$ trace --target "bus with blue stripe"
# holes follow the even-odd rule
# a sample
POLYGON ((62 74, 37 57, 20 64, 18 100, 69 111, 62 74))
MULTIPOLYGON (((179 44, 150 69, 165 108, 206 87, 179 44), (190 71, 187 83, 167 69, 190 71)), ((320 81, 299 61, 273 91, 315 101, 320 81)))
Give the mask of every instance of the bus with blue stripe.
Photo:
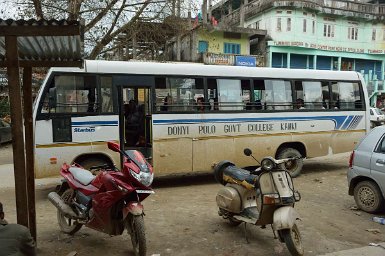
POLYGON ((298 156, 303 158, 286 166, 293 176, 298 176, 303 168, 303 159, 351 151, 355 145, 370 129, 368 97, 365 83, 359 73, 351 71, 333 71, 221 66, 186 63, 170 63, 103 61, 85 61, 84 68, 51 68, 37 97, 34 110, 35 137, 36 177, 44 177, 58 174, 61 163, 78 163, 86 168, 107 163, 120 166, 119 156, 107 148, 106 141, 118 141, 125 150, 132 149, 140 150, 153 164, 156 176, 210 172, 219 161, 226 159, 240 166, 255 166, 254 162, 242 154, 245 147, 252 149, 258 159, 267 156, 282 158, 298 156))

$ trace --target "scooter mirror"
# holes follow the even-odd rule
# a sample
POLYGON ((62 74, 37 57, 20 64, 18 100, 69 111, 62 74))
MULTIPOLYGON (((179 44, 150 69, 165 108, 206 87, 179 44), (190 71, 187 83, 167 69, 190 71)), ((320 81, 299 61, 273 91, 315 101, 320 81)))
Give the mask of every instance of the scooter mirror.
POLYGON ((120 148, 119 144, 118 144, 114 142, 110 142, 110 141, 106 144, 108 144, 108 148, 113 151, 116 152, 120 152, 120 148))
POLYGON ((244 149, 244 153, 247 157, 248 156, 252 155, 252 153, 251 149, 247 148, 244 149))

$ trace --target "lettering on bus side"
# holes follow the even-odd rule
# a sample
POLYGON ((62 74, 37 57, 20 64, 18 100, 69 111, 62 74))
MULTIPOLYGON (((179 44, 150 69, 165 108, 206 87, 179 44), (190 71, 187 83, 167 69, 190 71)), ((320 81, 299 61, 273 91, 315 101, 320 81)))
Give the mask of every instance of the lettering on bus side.
POLYGON ((216 126, 214 125, 206 125, 204 126, 199 126, 199 134, 215 134, 216 132, 216 126))
POLYGON ((168 135, 188 135, 189 133, 189 127, 187 126, 171 126, 173 127, 168 127, 168 135))
POLYGON ((281 130, 288 130, 292 131, 293 130, 297 130, 297 123, 281 123, 281 130))
POLYGON ((228 125, 224 125, 224 131, 225 133, 240 132, 240 130, 241 124, 230 124, 228 125))
POLYGON ((74 131, 74 133, 79 133, 84 132, 88 133, 89 132, 95 132, 95 128, 75 128, 74 131))
POLYGON ((267 131, 272 131, 273 129, 273 124, 269 123, 260 123, 258 124, 248 124, 248 132, 252 132, 267 131))

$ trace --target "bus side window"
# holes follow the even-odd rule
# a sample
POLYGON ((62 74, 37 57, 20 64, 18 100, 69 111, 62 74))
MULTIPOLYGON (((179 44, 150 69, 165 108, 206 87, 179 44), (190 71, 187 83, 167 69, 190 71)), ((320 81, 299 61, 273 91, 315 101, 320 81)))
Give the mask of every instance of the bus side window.
POLYGON ((333 82, 332 87, 332 100, 334 103, 334 109, 362 109, 363 106, 360 92, 360 88, 358 83, 348 82, 333 82))
POLYGON ((263 106, 265 102, 265 89, 264 80, 255 80, 253 81, 254 85, 254 90, 253 95, 254 93, 254 107, 256 111, 261 110, 265 108, 263 106))
POLYGON ((329 82, 322 82, 322 109, 330 109, 330 95, 329 86, 329 82))
POLYGON ((250 106, 251 98, 251 88, 249 80, 227 79, 207 79, 207 82, 209 99, 212 99, 213 104, 210 104, 210 110, 216 110, 216 109, 224 111, 245 110, 251 110, 250 106))
POLYGON ((295 81, 295 90, 294 94, 295 96, 296 102, 303 102, 302 106, 299 107, 297 103, 294 107, 294 109, 322 109, 323 107, 323 98, 321 82, 317 81, 295 81))
POLYGON ((276 110, 283 110, 292 109, 292 102, 293 104, 292 96, 291 85, 290 81, 280 80, 265 80, 265 90, 266 88, 265 95, 267 109, 276 110))
POLYGON ((204 97, 204 90, 203 79, 199 78, 173 77, 168 77, 166 78, 156 78, 155 92, 156 96, 156 110, 161 112, 168 111, 196 111, 196 99, 199 98, 204 97))
POLYGON ((56 88, 56 90, 50 90, 52 91, 56 91, 56 98, 57 100, 55 109, 49 109, 49 90, 46 91, 42 108, 41 113, 45 113, 49 112, 54 113, 92 113, 98 111, 98 103, 97 105, 98 98, 96 86, 96 76, 71 75, 56 75, 53 80, 53 84, 51 84, 50 88, 56 88))

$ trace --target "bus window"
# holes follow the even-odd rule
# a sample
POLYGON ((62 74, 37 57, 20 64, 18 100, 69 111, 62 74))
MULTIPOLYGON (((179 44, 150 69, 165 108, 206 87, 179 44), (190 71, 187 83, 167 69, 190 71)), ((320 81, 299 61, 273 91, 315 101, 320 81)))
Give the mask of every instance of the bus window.
MULTIPOLYGON (((304 102, 303 108, 306 109, 321 109, 323 108, 322 99, 323 99, 321 82, 315 81, 295 81, 295 91, 294 93, 296 101, 300 101, 304 102)), ((295 108, 299 109, 299 106, 295 106, 295 108)))
POLYGON ((268 110, 283 110, 292 109, 292 96, 291 85, 290 81, 278 80, 265 80, 264 83, 265 86, 264 99, 265 108, 268 110))
POLYGON ((198 98, 204 97, 204 90, 203 79, 199 78, 182 78, 169 77, 165 78, 156 78, 155 92, 156 96, 156 111, 196 111, 196 102, 198 98))
POLYGON ((333 104, 334 109, 362 109, 363 106, 360 92, 359 85, 358 83, 346 82, 334 82, 332 85, 332 100, 334 104, 334 106, 333 104))
POLYGON ((207 81, 209 101, 210 105, 210 110, 220 110, 224 111, 239 110, 251 110, 250 104, 251 100, 251 89, 249 80, 225 79, 208 79, 207 81))
POLYGON ((101 112, 104 113, 111 113, 113 112, 113 108, 112 89, 112 77, 102 77, 100 78, 101 92, 101 98, 100 96, 101 102, 101 112))
POLYGON ((330 97, 329 82, 324 82, 326 81, 322 82, 322 109, 330 109, 330 97))
POLYGON ((94 76, 68 75, 59 75, 54 77, 53 83, 50 88, 55 88, 56 96, 56 106, 52 109, 48 109, 49 95, 49 91, 47 90, 44 102, 43 104, 42 113, 48 112, 65 113, 91 113, 97 111, 97 99, 96 80, 94 76))

